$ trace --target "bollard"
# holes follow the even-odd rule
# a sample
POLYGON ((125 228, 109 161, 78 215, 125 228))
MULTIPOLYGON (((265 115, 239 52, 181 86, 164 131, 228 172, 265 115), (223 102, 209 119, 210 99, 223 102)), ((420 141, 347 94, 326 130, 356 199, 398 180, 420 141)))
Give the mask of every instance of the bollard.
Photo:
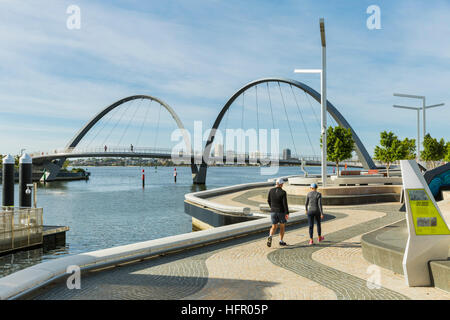
POLYGON ((29 185, 32 185, 32 158, 28 154, 24 154, 19 160, 19 207, 25 207, 30 208, 32 203, 32 193, 29 185))
POLYGON ((14 207, 14 187, 15 159, 10 155, 8 155, 3 158, 2 173, 2 206, 7 206, 14 207))
POLYGON ((144 169, 142 169, 142 187, 145 188, 145 176, 144 169))

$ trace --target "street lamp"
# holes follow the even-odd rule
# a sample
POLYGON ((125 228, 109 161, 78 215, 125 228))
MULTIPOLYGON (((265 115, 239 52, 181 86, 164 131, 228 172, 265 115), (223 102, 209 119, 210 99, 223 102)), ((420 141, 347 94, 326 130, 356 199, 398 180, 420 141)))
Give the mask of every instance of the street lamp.
POLYGON ((326 187, 327 171, 327 121, 326 88, 326 50, 325 31, 324 20, 322 17, 320 20, 320 30, 322 49, 322 69, 295 69, 294 72, 297 73, 319 73, 321 77, 321 124, 322 146, 321 173, 322 179, 322 187, 326 187))
POLYGON ((419 107, 410 107, 397 105, 393 105, 393 107, 398 108, 408 109, 417 111, 417 151, 416 160, 419 161, 420 159, 420 110, 423 108, 419 107))
POLYGON ((392 95, 399 97, 413 98, 422 100, 422 107, 415 107, 417 108, 394 105, 394 107, 408 109, 417 110, 417 114, 418 118, 417 122, 418 132, 418 159, 420 159, 420 139, 419 130, 420 132, 419 125, 419 111, 422 110, 423 112, 423 138, 425 138, 426 132, 426 109, 428 109, 445 105, 444 103, 426 106, 426 100, 425 96, 412 95, 406 94, 395 93, 392 95))

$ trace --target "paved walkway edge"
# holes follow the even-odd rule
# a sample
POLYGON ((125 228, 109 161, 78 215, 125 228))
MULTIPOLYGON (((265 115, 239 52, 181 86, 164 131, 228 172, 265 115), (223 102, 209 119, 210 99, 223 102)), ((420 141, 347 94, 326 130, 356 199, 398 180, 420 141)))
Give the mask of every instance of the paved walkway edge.
MULTIPOLYGON (((127 262, 140 260, 149 257, 192 248, 250 234, 264 231, 268 232, 271 222, 270 218, 263 218, 254 221, 250 221, 191 233, 187 233, 153 240, 84 253, 60 258, 38 264, 14 273, 0 279, 0 300, 11 299, 18 298, 55 281, 69 275, 66 271, 69 266, 77 266, 84 271, 118 265, 127 262)), ((296 224, 306 221, 308 217, 303 213, 298 212, 290 214, 288 224, 296 224)))
MULTIPOLYGON (((363 235, 361 238, 362 251, 364 259, 369 262, 392 271, 398 274, 404 275, 403 266, 403 262, 404 250, 393 246, 389 246, 382 242, 377 240, 377 235, 386 231, 389 227, 403 225, 405 221, 403 218, 402 220, 363 235)), ((447 260, 441 260, 429 261, 429 270, 432 281, 434 287, 450 292, 450 258, 447 260)))

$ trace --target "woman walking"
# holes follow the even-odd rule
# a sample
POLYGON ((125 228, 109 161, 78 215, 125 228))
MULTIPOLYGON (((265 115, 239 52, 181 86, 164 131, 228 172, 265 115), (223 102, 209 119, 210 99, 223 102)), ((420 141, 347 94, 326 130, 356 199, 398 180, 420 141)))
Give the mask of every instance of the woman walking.
POLYGON ((317 184, 313 183, 310 185, 311 191, 306 195, 306 200, 305 207, 309 225, 309 233, 310 239, 309 243, 310 245, 314 244, 313 238, 314 220, 317 224, 318 240, 320 242, 324 240, 324 238, 321 234, 321 219, 323 219, 322 198, 321 193, 317 192, 317 184))

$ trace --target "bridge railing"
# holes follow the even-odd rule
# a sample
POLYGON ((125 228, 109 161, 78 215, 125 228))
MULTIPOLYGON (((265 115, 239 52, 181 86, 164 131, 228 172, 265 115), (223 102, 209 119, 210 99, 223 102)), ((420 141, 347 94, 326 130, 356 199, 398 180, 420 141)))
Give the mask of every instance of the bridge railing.
POLYGON ((30 153, 31 157, 45 156, 58 155, 62 155, 72 153, 80 154, 99 153, 105 154, 122 153, 137 153, 160 154, 171 154, 172 149, 168 148, 139 147, 109 146, 105 147, 81 148, 70 148, 56 149, 45 151, 38 151, 30 153))
MULTIPOLYGON (((200 151, 196 151, 191 154, 185 153, 169 148, 118 146, 97 146, 99 147, 87 148, 70 148, 56 149, 44 152, 40 151, 31 153, 31 157, 43 156, 62 155, 71 153, 76 154, 101 154, 107 156, 110 154, 126 153, 147 154, 151 154, 169 156, 173 156, 181 160, 190 160, 192 155, 196 159, 202 159, 203 153, 200 151)), ((321 157, 316 155, 299 155, 293 154, 288 158, 283 158, 283 154, 264 154, 256 152, 244 153, 232 152, 228 151, 223 153, 223 155, 211 155, 208 162, 220 162, 225 163, 231 159, 235 159, 238 161, 258 162, 258 160, 275 161, 284 161, 301 162, 301 160, 311 163, 311 162, 320 163, 321 161, 321 157)), ((341 161, 342 165, 348 164, 351 165, 360 165, 360 161, 357 158, 341 161)))

